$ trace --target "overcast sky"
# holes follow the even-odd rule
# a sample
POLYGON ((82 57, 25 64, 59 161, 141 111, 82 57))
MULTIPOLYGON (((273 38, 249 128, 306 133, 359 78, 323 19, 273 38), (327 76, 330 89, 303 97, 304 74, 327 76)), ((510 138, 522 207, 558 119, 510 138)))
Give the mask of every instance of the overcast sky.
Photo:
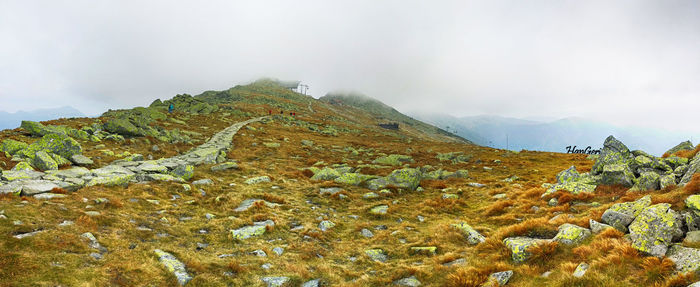
POLYGON ((167 99, 179 93, 198 94, 205 90, 224 89, 265 76, 288 80, 300 80, 310 86, 310 93, 317 98, 334 89, 359 91, 404 111, 442 112, 457 116, 488 114, 518 117, 584 117, 617 124, 700 130, 700 5, 698 1, 464 1, 326 1, 54 1, 0 0, 0 110, 11 111, 72 105, 88 114, 99 114, 107 109, 149 105, 156 98, 167 99))

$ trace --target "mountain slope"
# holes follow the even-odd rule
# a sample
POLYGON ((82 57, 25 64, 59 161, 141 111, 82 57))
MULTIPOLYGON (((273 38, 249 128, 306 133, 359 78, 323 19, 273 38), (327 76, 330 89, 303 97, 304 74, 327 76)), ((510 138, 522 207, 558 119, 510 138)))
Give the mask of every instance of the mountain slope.
MULTIPOLYGON (((426 286, 483 286, 494 272, 512 271, 508 286, 686 286, 698 279, 691 274, 676 275, 672 260, 646 256, 633 247, 620 231, 609 229, 572 245, 547 240, 532 248, 509 249, 504 243, 505 238, 551 239, 570 223, 586 229, 611 206, 650 195, 650 202, 668 204, 692 220, 694 212, 683 203, 690 195, 700 192, 700 178, 684 187, 671 186, 662 190, 629 192, 625 187, 600 185, 592 192, 569 193, 561 190, 542 197, 561 171, 573 165, 582 173, 590 171, 593 164, 586 156, 532 151, 510 152, 442 138, 409 125, 393 131, 375 126, 380 121, 402 119, 383 108, 372 113, 348 104, 314 100, 273 85, 250 84, 196 96, 181 95, 140 108, 107 112, 99 118, 60 119, 0 132, 0 249, 0 286, 269 286, 273 283, 284 286, 399 286, 407 284, 426 286), (91 158, 93 163, 62 163, 58 171, 39 164, 79 154, 91 158), (581 261, 591 265, 584 277, 571 276, 581 261), (512 252, 527 251, 530 258, 522 263, 513 261, 526 256, 512 252), (31 145, 25 148, 9 139, 31 145)), ((696 151, 685 149, 683 157, 693 157, 696 151)), ((669 162, 682 162, 681 158, 667 158, 669 162)))

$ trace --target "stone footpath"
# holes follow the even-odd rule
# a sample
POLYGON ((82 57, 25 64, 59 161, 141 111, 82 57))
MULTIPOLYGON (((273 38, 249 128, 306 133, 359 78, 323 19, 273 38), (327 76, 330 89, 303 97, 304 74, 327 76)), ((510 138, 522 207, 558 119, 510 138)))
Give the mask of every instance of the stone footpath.
POLYGON ((98 185, 113 186, 120 185, 125 186, 131 183, 150 181, 166 181, 185 182, 193 177, 194 165, 218 163, 226 161, 226 154, 232 146, 233 137, 241 127, 251 123, 260 121, 267 117, 260 117, 234 124, 211 137, 207 142, 181 155, 175 157, 144 161, 142 155, 133 155, 126 159, 118 160, 109 165, 99 168, 90 170, 83 167, 76 167, 64 170, 50 170, 45 172, 33 171, 0 171, 0 194, 9 193, 26 196, 35 196, 41 194, 41 197, 51 197, 51 191, 58 188, 70 191, 75 191, 83 187, 98 185))

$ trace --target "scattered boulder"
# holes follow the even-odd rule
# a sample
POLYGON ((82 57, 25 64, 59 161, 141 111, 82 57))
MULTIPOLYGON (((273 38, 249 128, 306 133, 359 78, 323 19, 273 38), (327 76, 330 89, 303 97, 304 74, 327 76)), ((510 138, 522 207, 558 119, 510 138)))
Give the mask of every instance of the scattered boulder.
POLYGON ((37 152, 36 153, 32 160, 32 165, 38 169, 43 171, 50 170, 57 170, 58 168, 58 163, 45 151, 42 150, 37 152))
POLYGON ((331 221, 327 220, 325 220, 320 222, 318 228, 322 231, 324 232, 329 230, 335 226, 336 224, 331 221))
POLYGON ((275 226, 274 222, 271 220, 267 220, 262 222, 254 222, 254 225, 245 226, 235 230, 231 230, 233 239, 244 240, 256 236, 260 236, 266 232, 268 226, 275 226))
POLYGON ((290 277, 264 277, 260 279, 265 283, 267 287, 281 287, 283 286, 290 281, 290 277))
POLYGON ((224 162, 226 163, 219 164, 211 167, 211 171, 214 172, 218 172, 227 170, 232 169, 239 169, 239 167, 237 163, 233 162, 224 162))
POLYGON ((398 166, 408 163, 413 163, 414 161, 412 157, 411 156, 396 154, 391 154, 391 155, 380 157, 374 160, 372 163, 377 164, 387 165, 398 166))
MULTIPOLYGON (((610 165, 626 165, 628 161, 632 160, 633 156, 628 148, 621 142, 611 135, 605 141, 599 157, 594 164, 592 168, 591 173, 596 174, 600 174, 604 172, 604 167, 610 165)), ((613 171, 618 169, 612 169, 613 171)), ((630 180, 630 186, 632 185, 630 180)))
POLYGON ((409 287, 417 287, 422 285, 420 281, 414 276, 410 276, 410 277, 403 278, 395 281, 394 280, 393 285, 409 287))
POLYGON ((456 224, 452 224, 451 227, 456 229, 461 233, 462 233, 466 240, 472 245, 484 242, 486 238, 468 224, 464 222, 461 222, 456 224))
POLYGON ((88 166, 94 164, 93 160, 88 157, 81 154, 78 154, 71 156, 70 159, 73 163, 79 166, 88 166))
POLYGON ((511 255, 512 259, 515 263, 521 263, 526 261, 532 254, 528 250, 540 244, 545 242, 547 240, 533 238, 523 237, 510 237, 503 240, 504 245, 511 251, 511 255))
POLYGON ((644 208, 629 226, 630 236, 633 247, 642 252, 655 256, 660 257, 666 254, 667 249, 674 239, 680 238, 683 234, 681 229, 682 223, 678 214, 670 208, 670 204, 663 203, 654 205, 644 208))
POLYGON ((557 235, 554 237, 553 241, 559 242, 565 245, 574 245, 579 244, 591 236, 591 230, 579 226, 567 223, 559 226, 557 235))
POLYGON ((185 267, 185 264, 178 260, 176 257, 169 253, 161 250, 157 249, 153 252, 159 257, 159 261, 165 266, 165 268, 175 276, 179 285, 182 286, 186 285, 192 278, 187 271, 185 267))
POLYGON ((660 176, 658 173, 651 171, 645 171, 640 173, 640 176, 634 180, 635 183, 632 189, 641 191, 654 190, 658 190, 660 187, 660 176))
POLYGON ((341 176, 341 174, 337 171, 335 169, 326 167, 320 170, 313 175, 310 180, 321 181, 333 180, 341 176))
POLYGON ((592 219, 589 219, 589 224, 591 231, 595 234, 597 234, 609 228, 613 228, 612 226, 602 223, 599 222, 592 219))
POLYGON ((589 268, 589 265, 586 263, 580 263, 574 271, 573 274, 574 277, 579 278, 583 277, 589 268))
POLYGON ((266 183, 271 181, 271 179, 267 176, 258 176, 260 177, 256 177, 250 178, 244 181, 245 184, 252 185, 262 183, 266 183))
POLYGON ((486 283, 482 286, 486 287, 490 287, 505 286, 513 275, 513 271, 512 270, 508 270, 508 271, 497 272, 490 274, 488 278, 486 283))
POLYGON ((109 131, 107 132, 128 136, 139 136, 143 135, 136 126, 127 119, 123 118, 115 118, 107 121, 104 125, 104 130, 109 131))
POLYGON ((670 246, 670 247, 665 255, 671 260, 675 263, 676 269, 678 272, 685 273, 691 273, 700 274, 700 249, 684 247, 677 244, 670 246))
POLYGON ((26 143, 10 139, 5 139, 0 146, 0 152, 4 152, 13 155, 22 150, 26 149, 29 146, 26 143))
POLYGON ((388 259, 388 257, 384 250, 380 249, 367 249, 369 250, 365 250, 365 254, 371 259, 375 261, 382 262, 386 262, 388 259))
POLYGON ((622 232, 627 233, 627 226, 647 207, 651 205, 651 197, 647 195, 633 202, 618 203, 613 205, 602 214, 602 221, 622 232))
POLYGON ((380 205, 378 206, 372 207, 369 212, 372 214, 377 215, 386 215, 387 212, 389 207, 387 206, 389 205, 380 205))
POLYGON ((617 163, 615 164, 609 164, 604 166, 602 172, 603 177, 601 183, 608 185, 622 185, 628 187, 632 187, 634 184, 634 174, 630 168, 626 164, 622 163, 617 163))

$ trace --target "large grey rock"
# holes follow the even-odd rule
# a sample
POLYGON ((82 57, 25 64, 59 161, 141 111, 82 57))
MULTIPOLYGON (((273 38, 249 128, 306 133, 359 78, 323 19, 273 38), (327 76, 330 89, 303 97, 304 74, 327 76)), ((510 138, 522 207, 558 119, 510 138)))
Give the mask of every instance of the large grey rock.
POLYGON ((511 251, 512 260, 516 263, 521 263, 529 259, 532 254, 530 251, 530 249, 538 245, 547 241, 547 240, 533 238, 523 237, 510 237, 503 240, 504 245, 511 251))
POLYGON ((557 183, 563 184, 564 183, 575 181, 580 177, 580 175, 575 166, 572 166, 567 169, 557 174, 556 177, 557 183))
POLYGON ((154 251, 157 256, 158 256, 159 260, 169 272, 173 273, 176 278, 179 285, 182 286, 186 285, 192 278, 187 271, 185 264, 178 260, 176 257, 169 253, 156 248, 154 251))
POLYGON ((592 219, 589 219, 589 224, 591 231, 595 234, 599 233, 609 228, 613 228, 612 226, 602 223, 599 222, 592 219))
MULTIPOLYGON (((605 141, 599 157, 596 161, 591 170, 591 173, 595 175, 598 174, 603 173, 603 168, 608 165, 617 164, 627 165, 628 161, 632 160, 633 156, 627 147, 621 142, 611 135, 605 141)), ((631 187, 631 181, 630 184, 631 187)))
POLYGON ((689 164, 686 171, 681 179, 679 183, 679 185, 684 185, 688 183, 692 178, 694 174, 700 170, 700 153, 698 153, 692 160, 689 164))
POLYGON ((59 188, 59 186, 53 182, 44 180, 27 180, 21 182, 22 190, 21 194, 24 195, 29 196, 42 193, 50 192, 55 188, 59 188))
POLYGON ((490 274, 485 285, 483 286, 494 286, 492 287, 501 286, 505 286, 513 275, 513 271, 512 270, 508 270, 508 271, 497 272, 490 274))
POLYGON ((677 244, 675 244, 670 247, 665 255, 676 264, 676 270, 682 273, 691 273, 700 274, 700 249, 684 247, 677 244))
POLYGON ((75 164, 81 166, 88 166, 94 164, 94 161, 88 157, 81 154, 78 154, 71 156, 70 160, 75 164))
POLYGON ((627 233, 627 226, 641 213, 643 209, 651 205, 651 197, 647 195, 635 201, 615 204, 605 211, 602 216, 602 221, 622 232, 627 233))
POLYGON ((660 187, 660 177, 658 173, 651 171, 645 171, 640 173, 640 176, 634 180, 635 183, 632 190, 646 191, 651 190, 658 190, 660 187))
POLYGON ((622 163, 617 163, 613 164, 609 164, 604 166, 602 170, 602 179, 601 183, 608 185, 621 185, 627 187, 633 186, 635 177, 632 171, 626 164, 622 163))
POLYGON ((660 176, 659 181, 659 187, 660 189, 664 189, 670 186, 673 186, 677 184, 677 180, 676 175, 672 174, 670 174, 666 175, 660 176))
POLYGON ((24 170, 21 170, 17 171, 2 171, 2 173, 0 176, 3 180, 10 181, 14 181, 24 179, 39 179, 42 175, 43 177, 44 173, 36 171, 24 170))
POLYGON ((58 163, 45 151, 42 150, 37 152, 36 153, 32 161, 32 164, 36 169, 44 171, 49 170, 57 170, 58 168, 58 163))
POLYGON ((415 190, 420 183, 421 179, 421 174, 420 170, 412 168, 405 168, 403 169, 395 170, 390 173, 386 178, 390 185, 393 185, 402 188, 410 190, 415 190))
POLYGON ((682 229, 682 222, 679 215, 670 208, 670 204, 662 203, 646 207, 635 219, 629 226, 631 244, 635 249, 648 254, 659 257, 665 255, 668 247, 674 239, 683 235, 682 229))

